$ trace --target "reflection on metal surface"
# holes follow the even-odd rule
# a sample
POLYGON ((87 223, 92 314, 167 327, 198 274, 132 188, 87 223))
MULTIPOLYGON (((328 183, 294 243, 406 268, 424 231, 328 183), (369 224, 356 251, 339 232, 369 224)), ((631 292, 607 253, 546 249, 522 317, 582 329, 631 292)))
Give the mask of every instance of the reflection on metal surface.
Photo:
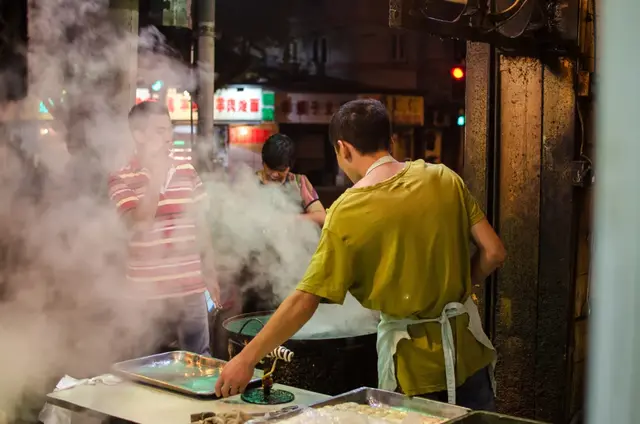
POLYGON ((449 422, 452 424, 520 424, 544 424, 541 422, 522 419, 499 414, 490 413, 481 411, 476 411, 468 415, 449 422))
MULTIPOLYGON (((222 369, 227 362, 183 351, 174 351, 121 362, 113 366, 114 373, 124 378, 181 393, 196 396, 215 397, 215 385, 222 369)), ((254 374, 255 379, 250 382, 248 387, 260 386, 260 377, 254 374)))
MULTIPOLYGON (((311 405, 312 408, 321 408, 327 406, 333 406, 348 403, 356 403, 361 405, 380 406, 387 406, 391 408, 408 412, 415 412, 419 414, 446 420, 450 420, 462 417, 468 414, 470 410, 462 407, 415 397, 411 398, 401 394, 367 387, 363 387, 358 389, 333 397, 325 401, 311 405)), ((302 410, 297 410, 290 413, 279 415, 278 420, 295 416, 303 412, 302 410)), ((258 422, 265 423, 276 420, 268 420, 252 421, 258 424, 258 422)))

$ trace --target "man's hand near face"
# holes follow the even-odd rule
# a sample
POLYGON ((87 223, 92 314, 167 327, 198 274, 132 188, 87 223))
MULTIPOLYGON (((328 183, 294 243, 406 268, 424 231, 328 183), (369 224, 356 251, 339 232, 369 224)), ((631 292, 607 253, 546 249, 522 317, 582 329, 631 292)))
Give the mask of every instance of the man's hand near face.
POLYGON ((144 191, 144 195, 140 197, 139 203, 136 208, 132 210, 128 218, 131 225, 136 226, 141 229, 151 226, 155 217, 159 203, 162 186, 167 182, 167 174, 170 164, 168 156, 166 160, 149 162, 145 165, 148 171, 148 180, 144 191))

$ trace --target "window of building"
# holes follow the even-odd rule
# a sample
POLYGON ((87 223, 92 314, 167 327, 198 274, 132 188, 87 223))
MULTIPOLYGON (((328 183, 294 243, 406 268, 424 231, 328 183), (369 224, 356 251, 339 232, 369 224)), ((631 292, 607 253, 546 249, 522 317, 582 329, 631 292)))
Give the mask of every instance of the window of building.
POLYGON ((322 38, 321 43, 321 58, 320 56, 321 63, 326 63, 327 61, 327 40, 324 38, 322 38))
POLYGON ((325 37, 320 39, 316 38, 313 42, 313 61, 316 63, 327 63, 327 41, 325 37))
POLYGON ((395 61, 402 61, 406 60, 406 51, 405 53, 406 48, 405 43, 406 45, 406 38, 405 34, 393 34, 391 38, 391 59, 395 61))
POLYGON ((318 62, 319 58, 319 41, 316 37, 313 42, 313 60, 316 64, 318 62))

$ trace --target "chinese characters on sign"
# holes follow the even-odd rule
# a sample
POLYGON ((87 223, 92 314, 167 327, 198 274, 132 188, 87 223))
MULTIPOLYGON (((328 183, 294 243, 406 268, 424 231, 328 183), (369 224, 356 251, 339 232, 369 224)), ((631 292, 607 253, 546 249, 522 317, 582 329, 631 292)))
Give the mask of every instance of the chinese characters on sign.
POLYGON ((279 123, 287 123, 320 124, 328 124, 333 114, 337 111, 340 106, 349 101, 354 99, 353 95, 313 94, 289 93, 283 93, 278 95, 276 116, 279 123))
POLYGON ((234 88, 219 89, 215 94, 214 103, 214 115, 216 121, 222 121, 237 122, 241 121, 250 122, 252 121, 259 122, 263 120, 263 89, 254 87, 234 88))
POLYGON ((388 110, 391 115, 393 123, 400 125, 416 126, 420 126, 424 125, 424 98, 417 96, 386 96, 386 105, 388 110))
POLYGON ((277 109, 276 116, 279 123, 328 124, 332 116, 341 105, 356 98, 371 98, 382 101, 386 105, 393 122, 400 125, 419 126, 424 125, 424 98, 417 96, 388 96, 380 94, 355 95, 347 94, 327 94, 279 93, 277 99, 277 109))
POLYGON ((216 105, 215 107, 216 113, 226 113, 224 112, 232 113, 236 112, 243 113, 260 113, 260 98, 254 98, 247 100, 245 99, 237 100, 233 98, 227 98, 216 96, 215 99, 216 105))
MULTIPOLYGON (((262 88, 246 87, 241 89, 235 88, 229 88, 218 90, 215 95, 214 100, 214 119, 218 122, 259 122, 264 119, 263 112, 264 107, 263 102, 263 92, 262 88)), ((188 92, 179 92, 174 89, 168 89, 166 95, 167 108, 173 121, 188 121, 192 119, 197 120, 198 116, 198 108, 188 92)), ((151 92, 147 89, 136 89, 136 103, 138 103, 152 99, 151 92)))
MULTIPOLYGON (((186 91, 181 93, 174 89, 168 89, 166 93, 166 104, 170 116, 173 121, 189 121, 192 117, 192 108, 193 110, 193 119, 197 121, 197 105, 191 98, 190 94, 186 91)), ((146 101, 157 99, 157 95, 154 99, 148 89, 139 89, 136 90, 136 104, 146 101)))

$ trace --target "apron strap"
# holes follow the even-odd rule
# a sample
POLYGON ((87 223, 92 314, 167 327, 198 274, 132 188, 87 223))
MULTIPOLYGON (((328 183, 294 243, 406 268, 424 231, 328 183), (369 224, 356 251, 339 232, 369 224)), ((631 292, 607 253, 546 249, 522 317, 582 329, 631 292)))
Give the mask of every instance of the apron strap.
MULTIPOLYGON (((468 330, 472 333, 476 340, 488 348, 494 350, 492 345, 482 329, 477 308, 472 299, 468 298, 465 304, 454 302, 447 304, 439 317, 430 319, 396 319, 382 314, 378 329, 378 338, 377 343, 379 388, 386 390, 395 390, 397 386, 395 367, 393 360, 399 341, 405 339, 410 339, 407 329, 410 325, 425 323, 440 323, 448 401, 451 405, 456 403, 456 347, 450 319, 458 316, 469 315, 469 325, 468 330)), ((492 387, 495 388, 492 377, 492 387)), ((496 365, 494 360, 492 368, 496 365)))
POLYGON ((460 303, 455 302, 446 305, 439 319, 441 327, 441 331, 445 368, 448 403, 452 404, 456 404, 456 374, 455 370, 456 358, 456 351, 450 319, 467 313, 466 308, 460 303))

